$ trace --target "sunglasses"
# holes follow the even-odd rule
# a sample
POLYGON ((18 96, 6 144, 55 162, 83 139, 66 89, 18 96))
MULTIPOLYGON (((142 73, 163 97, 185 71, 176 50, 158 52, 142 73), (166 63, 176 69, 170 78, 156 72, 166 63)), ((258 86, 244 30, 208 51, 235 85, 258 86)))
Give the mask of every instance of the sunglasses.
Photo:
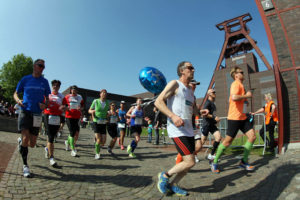
POLYGON ((236 72, 239 73, 244 74, 244 72, 242 71, 240 72, 236 72))
POLYGON ((45 68, 45 65, 41 64, 36 64, 37 66, 41 68, 45 68))
POLYGON ((193 70, 194 70, 194 67, 192 66, 186 66, 186 69, 193 70))

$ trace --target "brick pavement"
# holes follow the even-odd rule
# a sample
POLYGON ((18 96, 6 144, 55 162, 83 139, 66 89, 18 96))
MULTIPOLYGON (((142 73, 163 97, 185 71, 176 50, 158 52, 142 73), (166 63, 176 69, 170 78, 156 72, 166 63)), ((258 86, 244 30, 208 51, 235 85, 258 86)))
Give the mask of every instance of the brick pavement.
MULTIPOLYGON (((159 193, 156 187, 158 172, 168 169, 174 164, 176 152, 163 145, 156 146, 145 142, 146 138, 141 141, 136 151, 137 159, 129 158, 126 152, 119 149, 114 149, 115 156, 110 155, 102 148, 101 160, 94 160, 93 132, 87 129, 82 129, 78 143, 78 158, 71 157, 70 152, 64 151, 64 141, 66 134, 55 144, 55 158, 58 163, 58 168, 51 167, 48 160, 44 158, 44 152, 45 136, 41 136, 38 140, 39 147, 29 150, 29 165, 34 177, 29 179, 22 176, 22 161, 16 149, 0 182, 0 199, 286 199, 291 200, 300 198, 300 151, 294 150, 287 151, 286 155, 275 157, 250 156, 250 160, 258 167, 255 172, 249 173, 237 168, 238 158, 234 156, 223 156, 220 165, 222 172, 218 174, 212 174, 203 153, 198 156, 201 160, 180 183, 191 193, 188 197, 165 196, 159 193)), ((11 144, 15 143, 18 135, 13 133, 0 132, 0 140, 11 144)), ((126 138, 127 145, 130 138, 126 138)))

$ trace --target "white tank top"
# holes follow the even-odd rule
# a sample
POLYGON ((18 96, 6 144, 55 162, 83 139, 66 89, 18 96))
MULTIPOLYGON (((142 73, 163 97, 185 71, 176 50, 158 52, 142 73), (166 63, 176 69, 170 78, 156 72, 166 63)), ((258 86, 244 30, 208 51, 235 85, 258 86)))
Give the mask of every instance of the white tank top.
POLYGON ((194 99, 194 94, 191 88, 186 87, 183 83, 178 80, 176 81, 179 85, 177 94, 167 99, 167 107, 175 114, 181 118, 184 122, 184 126, 178 127, 175 126, 170 118, 168 118, 167 125, 168 136, 171 138, 183 136, 194 137, 194 135, 192 123, 193 107, 195 98, 194 99))

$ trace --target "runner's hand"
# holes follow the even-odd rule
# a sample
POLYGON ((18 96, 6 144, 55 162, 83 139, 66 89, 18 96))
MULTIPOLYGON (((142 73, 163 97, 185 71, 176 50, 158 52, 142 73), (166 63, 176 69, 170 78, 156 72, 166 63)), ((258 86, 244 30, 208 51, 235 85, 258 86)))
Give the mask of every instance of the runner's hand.
POLYGON ((171 118, 171 119, 176 127, 179 127, 184 126, 184 122, 179 116, 175 115, 174 114, 171 118))

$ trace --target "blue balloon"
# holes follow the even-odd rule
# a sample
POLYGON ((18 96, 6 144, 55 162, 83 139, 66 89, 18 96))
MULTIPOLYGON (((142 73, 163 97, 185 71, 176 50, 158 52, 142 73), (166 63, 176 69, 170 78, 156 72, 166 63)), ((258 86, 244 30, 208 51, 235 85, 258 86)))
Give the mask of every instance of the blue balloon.
POLYGON ((142 69, 139 74, 139 78, 140 82, 145 89, 154 94, 160 94, 167 84, 166 80, 163 74, 157 69, 153 67, 146 67, 142 69))

